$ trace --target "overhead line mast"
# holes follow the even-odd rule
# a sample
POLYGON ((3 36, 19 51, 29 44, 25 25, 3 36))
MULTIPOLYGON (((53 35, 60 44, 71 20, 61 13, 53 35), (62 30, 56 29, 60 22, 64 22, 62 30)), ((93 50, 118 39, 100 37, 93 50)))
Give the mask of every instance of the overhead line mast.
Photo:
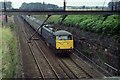
MULTIPOLYGON (((4 11, 6 11, 6 0, 4 0, 4 11)), ((5 15, 5 21, 8 22, 7 15, 5 15)))
POLYGON ((66 0, 64 0, 64 12, 66 9, 66 0))

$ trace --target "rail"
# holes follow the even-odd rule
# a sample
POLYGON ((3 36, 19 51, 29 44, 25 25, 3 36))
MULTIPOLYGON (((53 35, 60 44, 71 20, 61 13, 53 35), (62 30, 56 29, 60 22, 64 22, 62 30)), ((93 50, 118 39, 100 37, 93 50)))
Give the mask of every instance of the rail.
POLYGON ((76 51, 82 56, 86 59, 91 63, 97 66, 95 67, 97 68, 105 74, 107 74, 107 76, 111 76, 113 75, 109 73, 109 72, 98 65, 93 61, 80 52, 79 50, 75 49, 75 51, 76 51))

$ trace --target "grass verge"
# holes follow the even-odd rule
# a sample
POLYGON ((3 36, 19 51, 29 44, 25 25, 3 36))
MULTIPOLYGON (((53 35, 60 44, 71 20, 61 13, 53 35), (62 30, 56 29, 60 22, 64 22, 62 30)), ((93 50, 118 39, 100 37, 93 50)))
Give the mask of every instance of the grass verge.
POLYGON ((0 49, 0 59, 2 59, 2 78, 13 78, 17 77, 18 69, 18 60, 17 45, 17 40, 15 36, 13 34, 10 28, 6 27, 2 27, 1 29, 0 27, 0 35, 1 33, 0 40, 0 46, 1 44, 0 49))

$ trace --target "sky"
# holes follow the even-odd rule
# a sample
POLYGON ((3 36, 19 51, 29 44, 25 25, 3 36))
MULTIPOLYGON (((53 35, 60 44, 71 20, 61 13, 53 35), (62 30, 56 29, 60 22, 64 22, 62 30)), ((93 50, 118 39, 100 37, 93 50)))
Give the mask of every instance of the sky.
MULTIPOLYGON (((102 5, 107 6, 108 4, 111 0, 66 0, 66 2, 67 4, 65 5, 70 6, 84 6, 82 5, 89 6, 104 6, 102 5)), ((42 3, 43 2, 48 3, 55 4, 59 6, 63 6, 63 1, 65 0, 5 0, 5 1, 11 1, 12 2, 12 6, 15 8, 19 8, 23 2, 29 3, 32 2, 41 2, 42 3)), ((1 0, 0 1, 0 2, 3 1, 4 1, 4 0, 1 0)))

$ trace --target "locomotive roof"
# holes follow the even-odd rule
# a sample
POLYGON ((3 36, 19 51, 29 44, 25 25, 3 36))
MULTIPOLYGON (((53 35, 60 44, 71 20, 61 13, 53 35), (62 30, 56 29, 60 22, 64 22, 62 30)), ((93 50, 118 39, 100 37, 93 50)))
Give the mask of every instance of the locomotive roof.
POLYGON ((64 30, 58 30, 60 31, 56 31, 55 34, 56 35, 73 35, 69 32, 64 30))

